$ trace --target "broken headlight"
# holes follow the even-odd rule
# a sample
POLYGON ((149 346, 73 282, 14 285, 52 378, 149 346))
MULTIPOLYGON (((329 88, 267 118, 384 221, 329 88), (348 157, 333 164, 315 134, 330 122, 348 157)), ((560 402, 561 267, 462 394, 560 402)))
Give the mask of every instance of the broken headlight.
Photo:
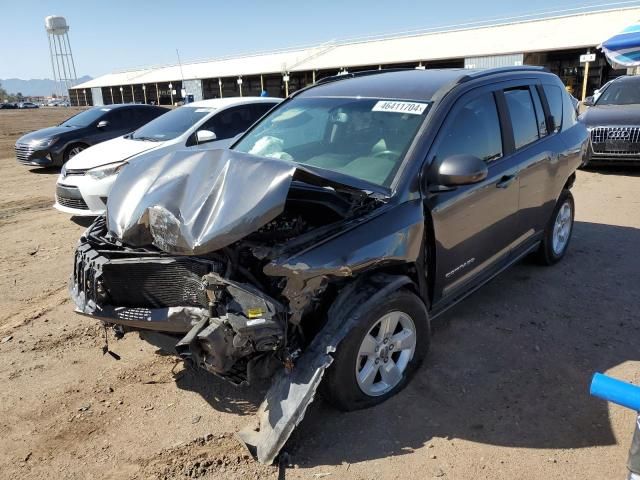
POLYGON ((118 173, 121 168, 127 163, 125 162, 117 162, 94 168, 87 171, 86 175, 96 180, 99 180, 118 173))

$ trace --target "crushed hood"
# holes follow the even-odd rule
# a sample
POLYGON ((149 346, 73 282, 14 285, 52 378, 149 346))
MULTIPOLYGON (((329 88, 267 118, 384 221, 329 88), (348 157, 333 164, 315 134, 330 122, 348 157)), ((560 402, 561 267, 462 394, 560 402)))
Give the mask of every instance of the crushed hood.
POLYGON ((288 193, 296 168, 294 163, 276 159, 260 157, 228 150, 194 151, 180 150, 161 155, 148 155, 129 164, 121 171, 110 193, 107 206, 107 223, 109 232, 126 244, 134 247, 153 244, 165 252, 177 254, 198 255, 218 250, 246 236, 272 220, 283 211, 288 193))

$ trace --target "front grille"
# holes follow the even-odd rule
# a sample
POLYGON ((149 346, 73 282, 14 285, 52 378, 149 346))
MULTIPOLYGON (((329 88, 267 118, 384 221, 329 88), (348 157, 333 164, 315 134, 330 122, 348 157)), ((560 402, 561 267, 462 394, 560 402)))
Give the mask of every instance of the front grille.
POLYGON ((615 157, 640 156, 640 127, 613 126, 611 127, 596 127, 591 130, 591 142, 594 155, 603 155, 615 157))
POLYGON ((142 249, 129 249, 111 242, 103 229, 104 222, 99 220, 94 226, 102 227, 89 232, 92 243, 96 242, 94 247, 85 238, 76 250, 74 266, 74 281, 77 296, 82 292, 87 300, 93 300, 96 304, 109 305, 116 307, 155 308, 186 306, 207 308, 208 301, 202 280, 203 276, 212 271, 222 273, 225 265, 220 261, 184 256, 169 256, 163 253, 142 249))
POLYGON ((21 144, 15 143, 15 149, 16 157, 18 161, 24 163, 28 163, 31 161, 30 158, 34 151, 34 150, 30 145, 26 144, 21 144))
POLYGON ((58 204, 64 207, 75 209, 84 210, 89 210, 89 207, 83 199, 79 199, 67 198, 56 195, 56 200, 58 204))
POLYGON ((83 210, 89 210, 88 206, 82 197, 78 188, 64 185, 57 185, 56 190, 56 200, 58 204, 64 207, 83 210))

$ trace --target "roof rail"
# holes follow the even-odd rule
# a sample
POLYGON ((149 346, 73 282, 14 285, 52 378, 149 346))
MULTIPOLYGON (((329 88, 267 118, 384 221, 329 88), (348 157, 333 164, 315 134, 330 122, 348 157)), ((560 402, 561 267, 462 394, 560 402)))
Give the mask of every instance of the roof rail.
POLYGON ((528 71, 535 72, 550 72, 546 67, 538 66, 506 66, 504 67, 499 67, 483 69, 469 69, 469 73, 460 78, 457 83, 460 84, 472 80, 492 75, 513 72, 524 72, 528 71))
POLYGON ((367 76, 392 72, 407 71, 416 69, 407 67, 405 68, 392 68, 369 70, 362 71, 350 73, 342 74, 326 77, 316 81, 314 85, 318 85, 332 82, 350 78, 354 78, 363 76, 367 76))

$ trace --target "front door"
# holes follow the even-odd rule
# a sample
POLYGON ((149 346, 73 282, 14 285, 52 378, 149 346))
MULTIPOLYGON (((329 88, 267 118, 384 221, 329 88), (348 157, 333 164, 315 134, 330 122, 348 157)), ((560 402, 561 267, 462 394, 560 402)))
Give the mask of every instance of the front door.
POLYGON ((506 145, 503 139, 500 117, 496 101, 498 93, 487 86, 465 94, 455 103, 430 151, 431 168, 436 168, 441 161, 451 155, 464 154, 473 155, 487 162, 488 174, 487 179, 475 184, 458 187, 453 190, 429 194, 426 200, 432 216, 436 246, 435 300, 462 290, 482 273, 498 267, 506 260, 511 250, 518 221, 518 201, 519 193, 518 166, 512 156, 505 155, 506 145))

